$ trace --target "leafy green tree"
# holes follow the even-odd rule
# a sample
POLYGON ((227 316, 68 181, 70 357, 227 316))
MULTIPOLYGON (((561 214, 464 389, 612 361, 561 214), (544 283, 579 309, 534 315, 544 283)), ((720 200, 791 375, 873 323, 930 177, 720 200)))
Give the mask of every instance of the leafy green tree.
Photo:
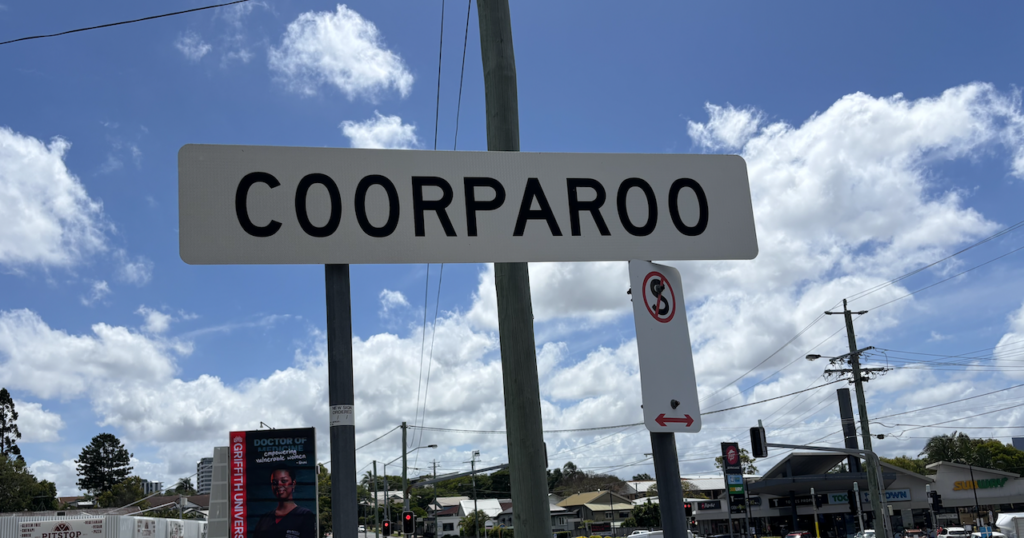
POLYGON ((558 484, 562 478, 562 469, 556 468, 552 470, 551 469, 547 470, 547 475, 548 491, 553 492, 555 488, 558 484))
POLYGON ((1010 444, 1006 444, 994 439, 988 439, 986 440, 976 440, 976 449, 975 447, 977 465, 984 467, 1002 470, 1009 472, 1020 473, 1024 468, 1024 452, 1017 449, 1010 444))
MULTIPOLYGON (((333 529, 332 525, 331 480, 331 475, 327 467, 323 463, 318 463, 319 468, 318 485, 318 503, 319 519, 320 537, 324 538, 327 533, 332 533, 333 529)), ((365 488, 361 484, 359 488, 365 488)))
POLYGON ((472 512, 460 520, 460 536, 474 536, 476 533, 476 529, 479 527, 483 534, 485 522, 489 519, 485 512, 479 510, 472 512))
POLYGON ((632 480, 635 481, 649 481, 654 479, 647 473, 641 473, 633 476, 632 480))
POLYGON ((51 481, 39 481, 31 474, 24 459, 0 454, 0 512, 14 512, 28 510, 53 510, 59 508, 56 496, 56 487, 51 481))
POLYGON ((9 456, 21 458, 21 452, 19 448, 15 442, 22 437, 16 422, 19 417, 14 404, 13 399, 6 388, 0 388, 0 456, 9 456))
MULTIPOLYGON (((683 497, 686 498, 707 498, 707 495, 702 492, 699 488, 691 482, 684 480, 681 482, 683 497)), ((658 492, 657 483, 649 487, 646 493, 646 497, 658 497, 658 492)))
POLYGON ((881 457, 880 459, 884 462, 894 466, 902 468, 918 474, 930 474, 926 467, 927 463, 924 459, 915 459, 909 456, 904 455, 893 458, 889 458, 881 457))
POLYGON ((651 503, 649 500, 644 503, 638 505, 633 508, 631 516, 635 524, 630 526, 645 528, 656 528, 661 527, 661 523, 660 504, 651 503))
POLYGON ((109 490, 102 493, 95 498, 99 506, 106 508, 118 508, 137 502, 145 497, 142 478, 136 476, 132 476, 116 484, 109 490))
POLYGON ((110 490, 116 484, 127 478, 131 472, 130 458, 134 457, 113 434, 101 433, 93 438, 89 444, 82 451, 76 462, 79 479, 76 484, 82 489, 94 495, 98 495, 110 490))
MULTIPOLYGON (((757 474, 758 470, 754 464, 755 459, 751 457, 749 453, 745 448, 740 448, 740 461, 743 474, 757 474)), ((719 456, 715 458, 715 464, 716 468, 721 469, 723 468, 724 456, 719 456)))
POLYGON ((496 498, 511 498, 511 485, 510 472, 506 469, 495 472, 490 475, 490 486, 488 493, 496 498))
POLYGON ((963 461, 974 465, 974 443, 966 434, 955 432, 951 434, 945 434, 932 437, 926 443, 919 456, 923 455, 927 464, 942 461, 950 462, 963 461))

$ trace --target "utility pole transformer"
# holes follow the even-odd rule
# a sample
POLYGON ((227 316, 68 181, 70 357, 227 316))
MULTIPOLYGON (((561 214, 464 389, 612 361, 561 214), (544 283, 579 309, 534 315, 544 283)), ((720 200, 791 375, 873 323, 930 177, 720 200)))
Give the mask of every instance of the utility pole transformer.
MULTIPOLYGON (((494 263, 508 448, 512 496, 514 502, 513 525, 518 535, 529 537, 547 537, 552 535, 547 489, 546 460, 544 447, 528 263, 494 263)), ((477 4, 485 91, 487 144, 488 151, 520 151, 516 71, 508 0, 478 0, 477 4)))

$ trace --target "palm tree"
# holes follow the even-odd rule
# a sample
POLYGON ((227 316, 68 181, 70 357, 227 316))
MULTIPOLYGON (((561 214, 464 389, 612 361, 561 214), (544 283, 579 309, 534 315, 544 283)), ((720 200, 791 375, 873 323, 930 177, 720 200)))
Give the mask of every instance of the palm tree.
POLYGON ((969 462, 973 465, 978 465, 977 459, 978 455, 976 448, 976 443, 965 434, 954 431, 952 434, 935 436, 930 438, 919 455, 924 455, 927 462, 932 463, 940 461, 952 462, 957 461, 969 462))

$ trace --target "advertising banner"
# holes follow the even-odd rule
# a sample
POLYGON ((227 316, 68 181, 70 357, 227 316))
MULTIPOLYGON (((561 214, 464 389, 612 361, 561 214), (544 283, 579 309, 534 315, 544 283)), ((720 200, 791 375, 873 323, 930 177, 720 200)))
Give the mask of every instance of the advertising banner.
POLYGON ((104 524, 103 519, 76 519, 24 522, 20 524, 19 533, 19 538, 101 538, 104 534, 104 524))
POLYGON ((317 538, 318 511, 315 441, 315 430, 311 428, 297 429, 230 432, 230 538, 317 538))
POLYGON ((157 538, 156 527, 156 523, 155 519, 149 518, 136 518, 134 538, 157 538))
POLYGON ((184 526, 182 522, 173 520, 167 520, 168 532, 168 538, 184 538, 184 526))

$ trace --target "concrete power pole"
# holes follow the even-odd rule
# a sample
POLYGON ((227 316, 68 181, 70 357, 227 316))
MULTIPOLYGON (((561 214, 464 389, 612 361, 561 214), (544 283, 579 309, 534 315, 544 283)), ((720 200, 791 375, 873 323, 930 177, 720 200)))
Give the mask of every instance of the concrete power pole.
POLYGON ((407 456, 408 452, 407 445, 407 424, 404 420, 401 425, 402 431, 402 476, 403 498, 403 511, 409 511, 410 507, 410 502, 407 493, 408 489, 407 482, 407 456))
POLYGON ((380 524, 379 517, 378 498, 377 475, 377 463, 374 459, 373 464, 373 475, 374 497, 374 510, 375 522, 374 526, 375 530, 375 538, 379 538, 379 532, 380 524))
MULTIPOLYGON (((865 397, 863 387, 863 380, 852 317, 853 313, 847 308, 847 299, 843 299, 843 312, 848 336, 849 354, 854 381, 861 427, 862 441, 865 450, 872 451, 871 435, 865 397)), ((875 516, 883 523, 884 538, 893 538, 890 519, 887 512, 884 493, 884 485, 879 483, 876 473, 868 471, 867 475, 871 501, 871 508, 875 516)), ((826 314, 838 314, 838 312, 826 312, 826 314)), ((868 311, 861 311, 856 314, 864 314, 868 311)), ((877 532, 877 521, 875 525, 877 532)))
MULTIPOLYGON (((519 536, 542 538, 552 536, 547 487, 546 464, 543 436, 528 263, 495 263, 495 278, 505 403, 506 425, 512 495, 515 506, 513 524, 519 536)), ((485 91, 487 142, 488 151, 519 151, 519 132, 516 71, 508 0, 477 0, 485 91)))

